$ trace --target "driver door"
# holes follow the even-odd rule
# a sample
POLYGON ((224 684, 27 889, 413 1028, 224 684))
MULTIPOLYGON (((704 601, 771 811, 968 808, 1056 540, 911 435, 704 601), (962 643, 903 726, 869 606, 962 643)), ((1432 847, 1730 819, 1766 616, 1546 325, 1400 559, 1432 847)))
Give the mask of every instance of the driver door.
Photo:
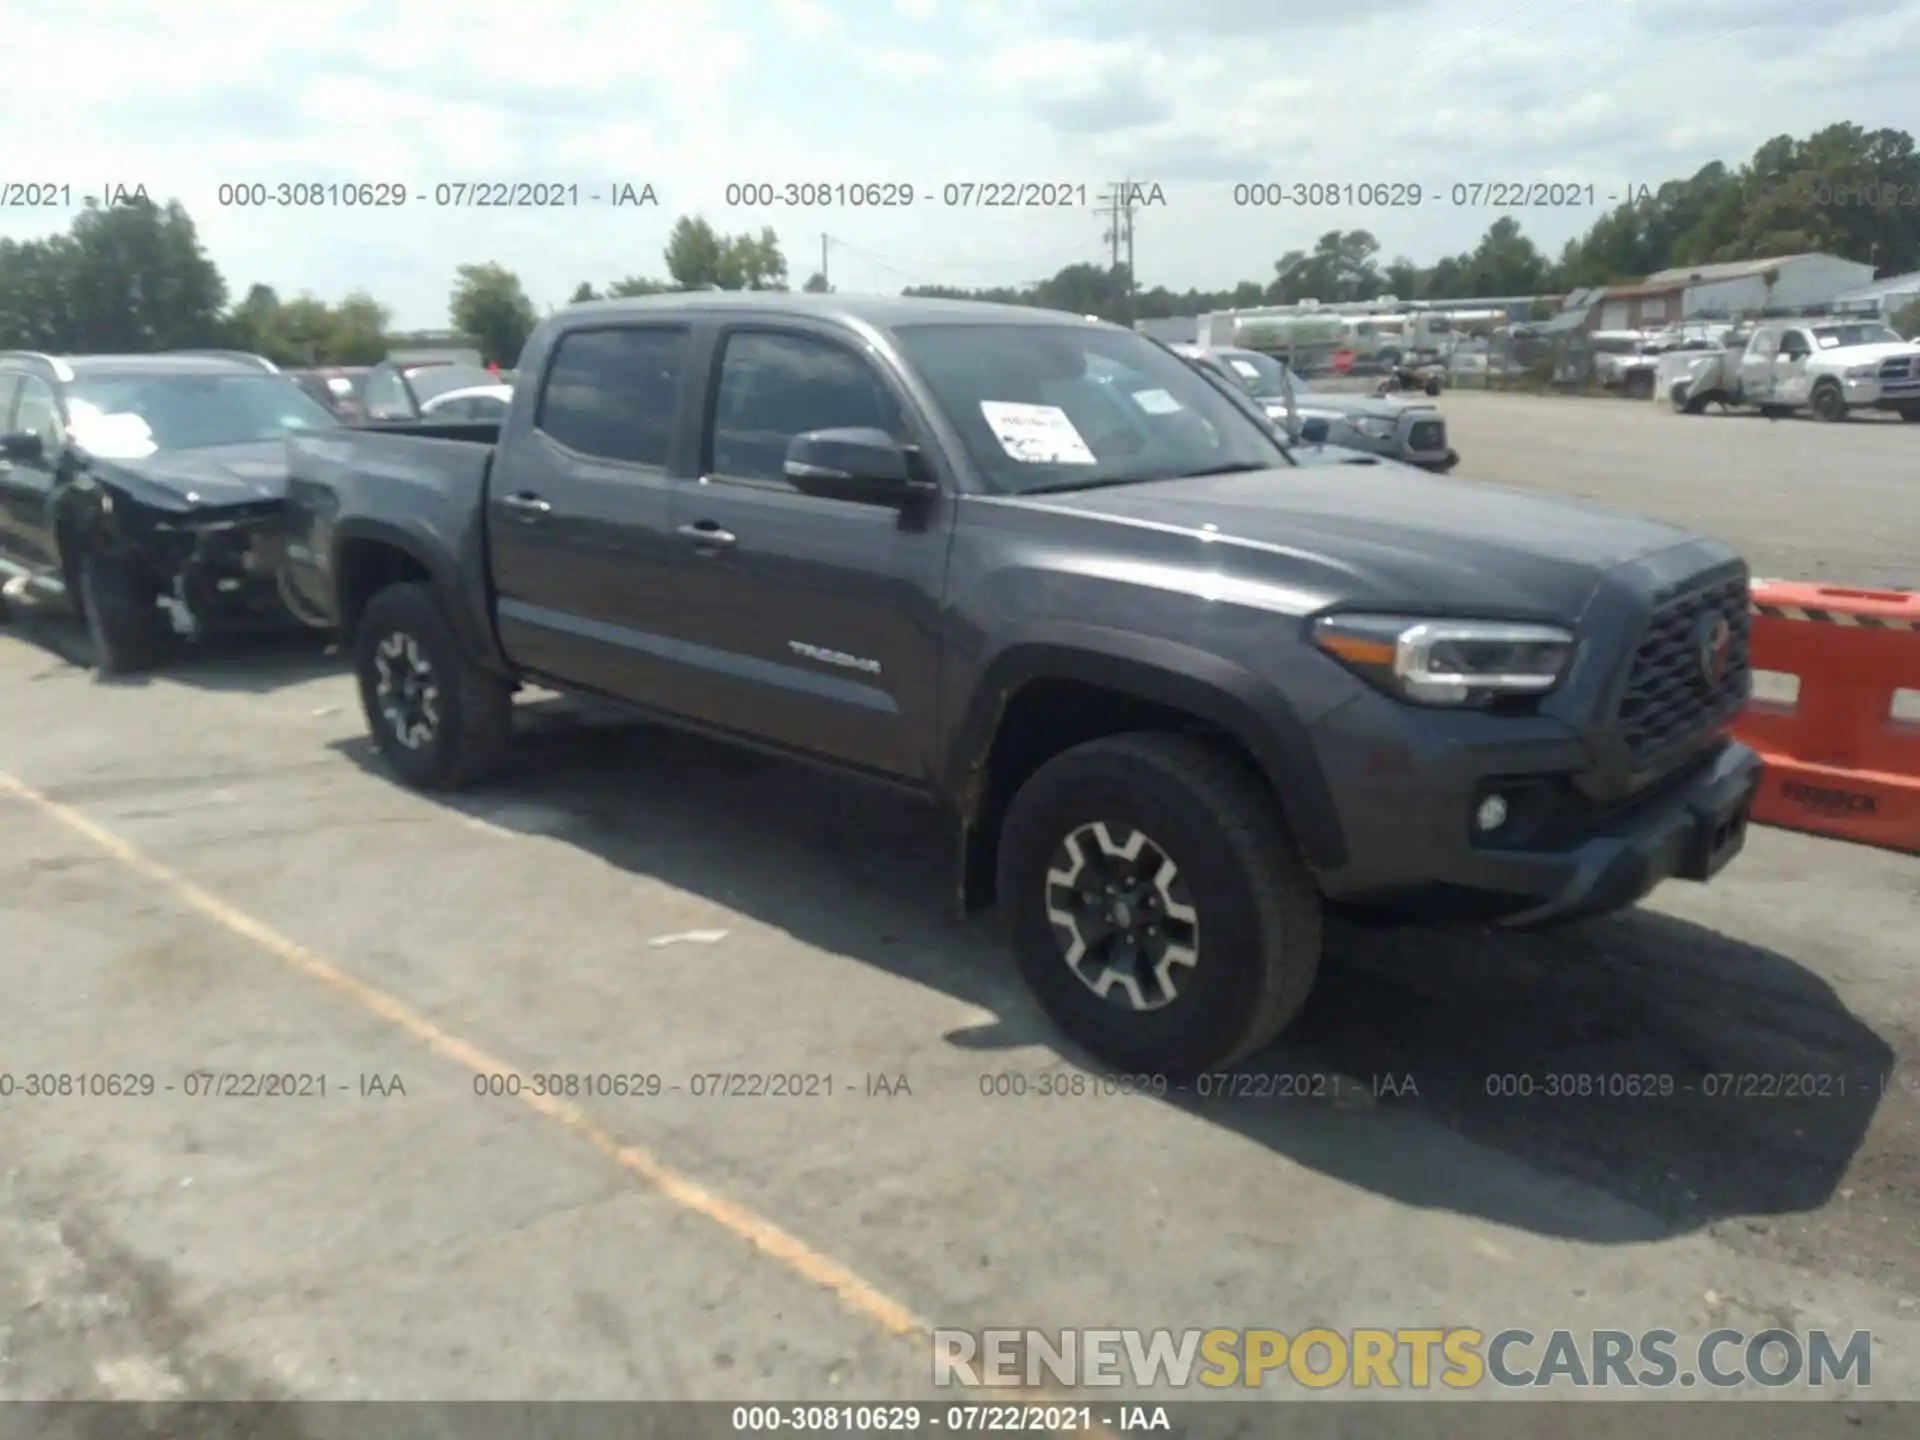
POLYGON ((673 624, 676 708, 695 720, 910 783, 928 782, 934 762, 938 638, 954 502, 947 493, 914 512, 801 492, 783 474, 787 444, 797 432, 838 427, 875 427, 932 454, 932 433, 899 379, 835 332, 810 325, 744 321, 721 328, 707 399, 700 475, 674 484, 673 624))
POLYGON ((1739 373, 1742 397, 1751 403, 1772 403, 1775 383, 1775 363, 1778 356, 1779 335, 1769 330, 1762 330, 1755 333, 1741 359, 1739 373))
POLYGON ((1797 331, 1787 331, 1783 334, 1779 352, 1774 363, 1772 398, 1777 403, 1798 405, 1807 403, 1811 391, 1810 365, 1811 347, 1805 335, 1797 331))
POLYGON ((57 470, 63 454, 65 431, 56 394, 39 376, 22 375, 12 418, 4 427, 11 431, 38 433, 43 444, 40 455, 23 459, 0 459, 0 526, 4 526, 4 542, 9 559, 41 575, 57 574, 60 566, 50 508, 57 470))

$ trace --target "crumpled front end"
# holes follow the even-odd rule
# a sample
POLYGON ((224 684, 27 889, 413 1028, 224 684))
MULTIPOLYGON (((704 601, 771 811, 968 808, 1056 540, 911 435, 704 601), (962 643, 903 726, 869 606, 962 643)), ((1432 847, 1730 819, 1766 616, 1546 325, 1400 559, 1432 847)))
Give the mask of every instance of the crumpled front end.
POLYGON ((286 624, 292 618, 284 599, 281 580, 289 538, 285 502, 273 501, 156 518, 133 548, 157 585, 160 605, 168 612, 175 629, 182 634, 286 624))

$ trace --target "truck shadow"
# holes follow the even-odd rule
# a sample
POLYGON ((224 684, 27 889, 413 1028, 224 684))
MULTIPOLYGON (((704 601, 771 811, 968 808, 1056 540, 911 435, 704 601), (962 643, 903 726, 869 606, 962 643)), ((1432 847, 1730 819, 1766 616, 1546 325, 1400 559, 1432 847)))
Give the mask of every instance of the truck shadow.
MULTIPOLYGON (((152 673, 96 678, 99 683, 122 687, 139 687, 161 679, 215 692, 264 694, 344 671, 350 662, 335 650, 333 637, 305 629, 219 635, 194 643, 171 639, 163 648, 159 663, 152 673)), ((17 615, 9 618, 5 628, 69 666, 90 670, 94 664, 93 649, 83 621, 64 615, 17 615)))
MULTIPOLYGON (((1546 1235, 1610 1244, 1654 1240, 1734 1217, 1782 1216, 1822 1207, 1836 1192, 1877 1111, 1895 1052, 1814 973, 1788 957, 1652 911, 1638 910, 1553 936, 1438 930, 1367 932, 1332 925, 1318 988, 1303 1014, 1275 1046, 1243 1066, 1228 1098, 1171 1093, 1166 1101, 1312 1168, 1407 1204, 1471 1214, 1546 1235), (1556 1183, 1516 1183, 1514 1159, 1556 1183)), ((790 764, 665 729, 571 719, 564 707, 523 706, 521 738, 509 769, 482 789, 441 803, 496 826, 569 842, 616 866, 712 900, 805 942, 954 996, 999 1018, 946 1037, 949 1044, 987 1055, 1037 1045, 1073 1059, 1014 971, 992 917, 952 920, 950 825, 935 811, 790 764)), ((335 747, 371 773, 387 775, 370 741, 357 737, 335 747)))

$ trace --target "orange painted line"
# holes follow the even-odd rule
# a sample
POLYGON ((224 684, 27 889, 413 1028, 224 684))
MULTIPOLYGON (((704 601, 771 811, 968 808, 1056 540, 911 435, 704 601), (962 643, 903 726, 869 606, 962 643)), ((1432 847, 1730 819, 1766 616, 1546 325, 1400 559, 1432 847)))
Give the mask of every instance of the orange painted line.
MULTIPOLYGON (((796 1276, 832 1293, 849 1311, 897 1337, 931 1339, 934 1326, 860 1276, 747 1207, 719 1195, 664 1163, 643 1147, 623 1142, 577 1107, 549 1096, 531 1094, 525 1075, 432 1023, 398 998, 360 978, 226 902, 74 808, 54 800, 6 771, 0 771, 0 789, 85 839, 129 869, 172 894, 181 903, 392 1024, 440 1056, 476 1074, 517 1078, 523 1082, 516 1098, 537 1114, 557 1123, 670 1200, 746 1242, 796 1276)), ((1082 1434, 1110 1440, 1110 1432, 1097 1423, 1082 1434)), ((1085 1403, 1059 1396, 1051 1403, 1085 1403)))

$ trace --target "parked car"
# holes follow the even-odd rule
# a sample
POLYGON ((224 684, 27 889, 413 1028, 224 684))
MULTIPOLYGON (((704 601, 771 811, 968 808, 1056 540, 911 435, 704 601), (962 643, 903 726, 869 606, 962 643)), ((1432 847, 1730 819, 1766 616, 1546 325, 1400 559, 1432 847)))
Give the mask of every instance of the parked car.
POLYGON ((508 750, 514 689, 525 681, 607 697, 671 723, 807 760, 941 804, 956 820, 956 894, 969 906, 998 897, 1023 974, 1058 1025, 1099 1057, 1136 1072, 1197 1073, 1244 1059, 1289 1022, 1314 983, 1323 909, 1396 918, 1469 917, 1531 927, 1627 906, 1665 877, 1708 880, 1740 849, 1760 762, 1724 732, 1749 695, 1747 567, 1721 542, 1609 510, 1377 464, 1297 466, 1277 432, 1169 351, 1133 331, 1031 309, 926 299, 740 292, 679 294, 570 307, 537 327, 498 444, 376 428, 288 440, 304 604, 350 634, 368 727, 396 776, 429 791, 476 783, 508 750))
POLYGON ((102 672, 136 672, 155 663, 168 616, 178 633, 292 622, 279 588, 285 551, 286 434, 338 432, 339 421, 291 381, 238 358, 179 355, 57 357, 5 351, 0 358, 0 566, 8 600, 30 606, 78 612, 85 619, 102 672))
POLYGON ((433 396, 421 405, 420 419, 432 421, 502 423, 507 415, 512 395, 512 385, 496 383, 447 391, 433 396))
POLYGON ((433 400, 460 390, 489 390, 501 384, 498 378, 481 365, 436 359, 398 361, 390 358, 370 370, 359 386, 365 419, 378 424, 426 419, 425 407, 433 400))
POLYGON ((1702 413, 1708 405, 1756 407, 1763 414, 1778 416, 1804 409, 1823 421, 1843 421, 1853 410, 1872 409, 1895 412, 1906 422, 1920 422, 1920 344, 1907 341, 1879 320, 1758 321, 1743 346, 1728 345, 1702 354, 1698 362, 1665 379, 1668 397, 1676 411, 1691 415, 1702 413))
POLYGON ((1312 392, 1290 375, 1284 363, 1261 352, 1231 347, 1205 347, 1183 343, 1172 347, 1177 354, 1240 387, 1276 417, 1287 413, 1287 388, 1292 385, 1294 406, 1300 418, 1326 421, 1326 438, 1336 445, 1381 455, 1438 472, 1450 471, 1459 461, 1458 453, 1448 445, 1445 421, 1437 406, 1368 393, 1312 392))

